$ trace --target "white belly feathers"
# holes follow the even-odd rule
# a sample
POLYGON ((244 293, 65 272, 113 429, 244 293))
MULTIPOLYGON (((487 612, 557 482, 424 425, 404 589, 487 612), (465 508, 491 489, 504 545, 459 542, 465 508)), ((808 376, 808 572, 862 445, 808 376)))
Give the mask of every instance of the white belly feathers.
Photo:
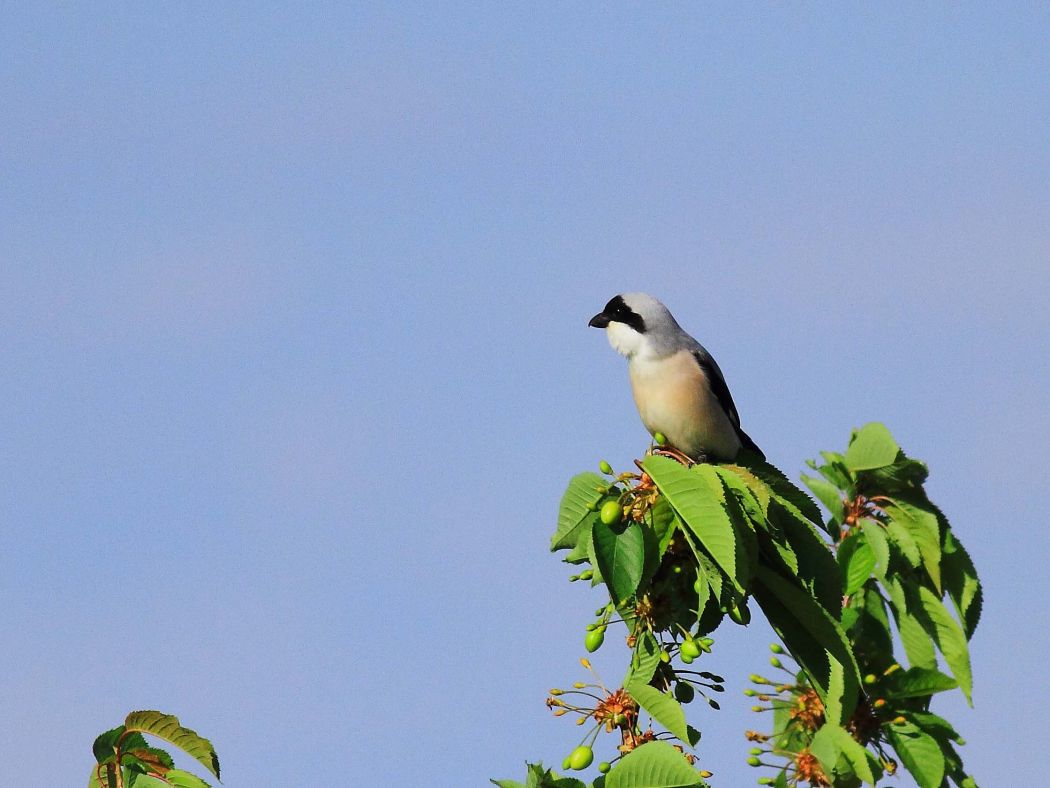
POLYGON ((694 458, 704 453, 709 459, 728 460, 734 459, 742 445, 736 431, 711 389, 704 373, 690 351, 682 350, 672 355, 657 359, 630 358, 629 371, 635 402, 644 424, 650 433, 661 432, 671 445, 694 458))

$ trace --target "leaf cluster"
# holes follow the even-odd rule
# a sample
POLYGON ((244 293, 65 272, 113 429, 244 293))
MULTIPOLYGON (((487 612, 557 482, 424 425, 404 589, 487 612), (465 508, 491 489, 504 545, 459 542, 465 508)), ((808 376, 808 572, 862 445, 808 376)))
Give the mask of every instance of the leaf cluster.
MULTIPOLYGON (((592 788, 668 788, 706 785, 707 770, 697 770, 691 749, 701 736, 686 720, 684 705, 700 696, 718 710, 712 693, 722 692, 720 675, 690 669, 693 661, 712 651, 713 634, 726 618, 746 626, 754 601, 783 642, 772 649, 797 663, 795 670, 771 659, 788 677, 775 681, 752 675, 760 689, 747 691, 773 712, 773 733, 747 732, 755 744, 749 764, 779 769, 763 784, 850 786, 875 783, 903 763, 923 788, 947 785, 973 786, 953 745, 963 743, 949 723, 928 710, 932 695, 958 687, 971 700, 972 682, 967 645, 981 612, 981 589, 972 562, 942 513, 925 494, 926 465, 905 455, 882 424, 870 424, 853 433, 845 454, 825 453, 803 480, 830 515, 825 519, 816 503, 769 463, 745 453, 732 464, 682 464, 671 451, 657 449, 637 463, 641 473, 615 473, 603 462, 603 475, 587 472, 573 477, 563 497, 551 549, 583 570, 569 578, 605 585, 610 599, 587 628, 586 650, 601 648, 607 627, 624 624, 631 659, 619 689, 610 692, 602 683, 573 685, 584 690, 553 690, 548 703, 556 715, 578 714, 577 723, 595 723, 580 747, 588 748, 602 731, 620 736, 617 757, 601 766, 592 788), (908 668, 902 667, 893 650, 900 640, 908 668)), ((528 788, 550 785, 571 788, 585 784, 530 765, 528 788)))
POLYGON ((88 788, 207 788, 211 788, 209 783, 189 771, 174 768, 172 756, 164 750, 151 746, 143 734, 148 734, 178 747, 193 757, 218 779, 220 770, 218 758, 211 743, 193 731, 182 726, 176 717, 157 711, 133 711, 127 717, 124 724, 102 734, 96 738, 92 748, 97 762, 89 778, 88 788))

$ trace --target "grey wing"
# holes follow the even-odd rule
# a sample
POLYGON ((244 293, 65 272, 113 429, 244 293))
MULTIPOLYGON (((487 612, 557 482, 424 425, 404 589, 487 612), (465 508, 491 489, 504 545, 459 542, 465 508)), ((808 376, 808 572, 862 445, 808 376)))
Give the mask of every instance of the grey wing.
POLYGON ((693 353, 694 357, 706 376, 713 393, 732 424, 744 448, 754 452, 765 460, 765 455, 749 436, 741 429, 739 416, 736 407, 724 378, 717 364, 711 355, 701 345, 697 344, 697 348, 693 353))

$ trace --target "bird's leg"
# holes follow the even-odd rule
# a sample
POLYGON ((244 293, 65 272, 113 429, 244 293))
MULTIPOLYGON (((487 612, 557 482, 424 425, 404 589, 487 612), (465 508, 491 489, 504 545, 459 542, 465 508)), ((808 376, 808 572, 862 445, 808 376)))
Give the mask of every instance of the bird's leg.
MULTIPOLYGON (((675 460, 686 467, 690 467, 698 462, 679 450, 673 447, 667 445, 655 447, 652 451, 653 454, 668 457, 675 460)), ((700 460, 702 463, 703 459, 701 456, 700 460)))

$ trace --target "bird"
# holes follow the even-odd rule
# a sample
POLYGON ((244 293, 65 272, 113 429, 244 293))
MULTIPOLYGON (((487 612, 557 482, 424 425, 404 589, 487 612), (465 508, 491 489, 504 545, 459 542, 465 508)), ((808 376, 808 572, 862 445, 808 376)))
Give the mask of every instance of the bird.
POLYGON ((651 435, 662 434, 669 445, 696 462, 727 462, 735 460, 742 450, 750 451, 764 461, 765 455, 741 428, 739 415, 722 373, 711 354, 681 327, 665 305, 650 295, 635 292, 616 295, 589 321, 588 326, 605 329, 610 345, 628 360, 628 370, 635 403, 644 425, 651 435))

